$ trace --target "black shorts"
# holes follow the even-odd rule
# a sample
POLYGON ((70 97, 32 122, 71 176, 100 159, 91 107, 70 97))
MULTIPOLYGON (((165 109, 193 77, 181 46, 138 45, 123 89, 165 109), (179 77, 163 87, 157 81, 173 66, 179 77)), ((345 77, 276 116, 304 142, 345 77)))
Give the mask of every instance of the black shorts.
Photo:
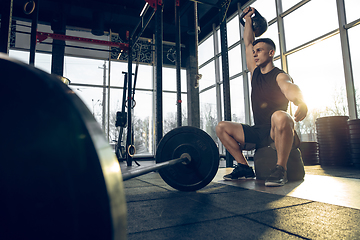
POLYGON ((244 132, 245 139, 245 143, 249 143, 256 144, 256 148, 259 148, 267 146, 274 142, 271 138, 270 135, 271 125, 257 125, 251 126, 246 124, 242 124, 242 125, 244 132))

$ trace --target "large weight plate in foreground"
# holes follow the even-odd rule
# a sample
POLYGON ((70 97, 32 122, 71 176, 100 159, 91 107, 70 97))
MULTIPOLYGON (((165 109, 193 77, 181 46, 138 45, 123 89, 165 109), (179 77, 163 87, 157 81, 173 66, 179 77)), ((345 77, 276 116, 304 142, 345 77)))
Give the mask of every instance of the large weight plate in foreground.
POLYGON ((198 128, 188 126, 184 126, 172 130, 165 135, 161 140, 158 146, 156 154, 156 162, 159 163, 178 158, 184 153, 188 153, 191 157, 191 162, 187 164, 180 163, 166 168, 160 169, 159 172, 163 180, 172 187, 181 191, 196 191, 208 185, 216 175, 219 165, 219 154, 217 146, 211 137, 204 131, 198 128))
POLYGON ((72 90, 57 78, 31 66, 12 60, 5 55, 0 54, 0 72, 2 81, 0 99, 2 106, 2 116, 0 120, 1 133, 0 156, 0 209, 2 221, 0 228, 0 239, 59 239, 63 240, 96 239, 126 239, 126 205, 119 163, 106 140, 100 127, 88 109, 72 90))

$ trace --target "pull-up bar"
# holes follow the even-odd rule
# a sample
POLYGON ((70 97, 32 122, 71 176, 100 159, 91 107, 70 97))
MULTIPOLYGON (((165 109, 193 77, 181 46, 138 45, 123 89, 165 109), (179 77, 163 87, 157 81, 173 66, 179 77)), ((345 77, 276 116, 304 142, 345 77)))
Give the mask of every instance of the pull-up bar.
POLYGON ((82 42, 92 44, 108 46, 117 47, 124 51, 127 51, 129 47, 129 44, 125 43, 121 43, 108 41, 92 39, 88 38, 77 37, 59 34, 47 33, 37 31, 36 36, 37 42, 41 42, 47 39, 47 38, 51 38, 56 40, 71 41, 82 42))

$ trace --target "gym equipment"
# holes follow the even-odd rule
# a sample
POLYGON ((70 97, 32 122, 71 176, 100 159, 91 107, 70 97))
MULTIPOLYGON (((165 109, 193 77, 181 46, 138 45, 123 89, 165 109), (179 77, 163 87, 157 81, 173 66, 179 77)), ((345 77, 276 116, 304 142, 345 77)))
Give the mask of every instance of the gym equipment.
POLYGON ((123 172, 123 180, 125 181, 143 174, 154 171, 159 170, 160 175, 167 184, 176 189, 182 191, 196 191, 208 185, 216 175, 219 165, 219 158, 220 160, 218 149, 215 143, 207 133, 200 129, 188 126, 183 126, 174 129, 167 133, 161 140, 157 148, 156 155, 156 162, 153 166, 136 168, 133 170, 123 172))
MULTIPOLYGON (((267 21, 255 8, 254 11, 254 15, 251 17, 252 21, 252 28, 255 34, 255 37, 259 37, 264 33, 265 33, 268 27, 267 21)), ((245 15, 249 13, 250 12, 250 8, 249 7, 249 11, 245 12, 242 13, 239 18, 242 25, 245 26, 245 23, 243 19, 245 15)))
POLYGON ((0 204, 1 218, 5 220, 0 227, 0 239, 126 239, 126 204, 122 179, 119 164, 99 125, 95 120, 90 111, 71 89, 56 77, 26 64, 11 59, 6 55, 0 54, 0 68, 2 83, 0 98, 2 105, 2 116, 0 120, 0 125, 4 127, 1 133, 0 156, 1 161, 0 176, 0 189, 1 193, 0 204))
MULTIPOLYGON (((269 146, 268 147, 264 147, 257 149, 254 155, 254 166, 256 175, 256 179, 265 180, 270 176, 271 171, 277 162, 277 153, 275 149, 269 146)), ((287 165, 287 177, 289 181, 296 181, 304 179, 305 173, 304 166, 300 150, 297 148, 293 148, 290 153, 287 165)))
POLYGON ((212 138, 205 132, 200 129, 188 126, 185 126, 176 128, 166 134, 161 140, 158 146, 156 154, 156 163, 162 163, 174 158, 178 158, 184 156, 190 156, 190 161, 186 164, 179 164, 159 170, 160 175, 165 182, 174 188, 183 191, 195 191, 204 187, 212 181, 216 174, 219 166, 219 158, 220 160, 218 149, 212 138))
POLYGON ((351 153, 352 163, 354 167, 359 168, 360 168, 360 119, 352 119, 347 122, 349 129, 349 133, 350 143, 351 153))
POLYGON ((352 165, 351 154, 351 147, 349 139, 349 135, 348 116, 330 116, 326 117, 317 118, 315 122, 317 134, 316 133, 318 145, 319 159, 320 165, 324 166, 328 165, 341 166, 348 166, 352 165))

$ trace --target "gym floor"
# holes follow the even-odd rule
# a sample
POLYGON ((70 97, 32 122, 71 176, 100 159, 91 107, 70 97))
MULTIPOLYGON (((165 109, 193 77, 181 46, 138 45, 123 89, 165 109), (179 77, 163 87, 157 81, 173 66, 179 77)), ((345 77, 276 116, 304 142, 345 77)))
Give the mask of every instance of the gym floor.
MULTIPOLYGON (((340 167, 323 167, 319 165, 305 166, 306 174, 304 181, 291 182, 282 187, 274 188, 264 186, 264 181, 252 179, 233 181, 223 181, 222 176, 231 172, 233 168, 224 168, 220 167, 216 176, 208 186, 196 192, 180 192, 167 185, 160 177, 158 173, 150 173, 124 182, 128 213, 128 239, 250 239, 360 239, 360 169, 340 167)), ((155 163, 150 161, 138 162, 143 166, 155 163)), ((123 172, 128 169, 125 163, 121 165, 123 172)))

